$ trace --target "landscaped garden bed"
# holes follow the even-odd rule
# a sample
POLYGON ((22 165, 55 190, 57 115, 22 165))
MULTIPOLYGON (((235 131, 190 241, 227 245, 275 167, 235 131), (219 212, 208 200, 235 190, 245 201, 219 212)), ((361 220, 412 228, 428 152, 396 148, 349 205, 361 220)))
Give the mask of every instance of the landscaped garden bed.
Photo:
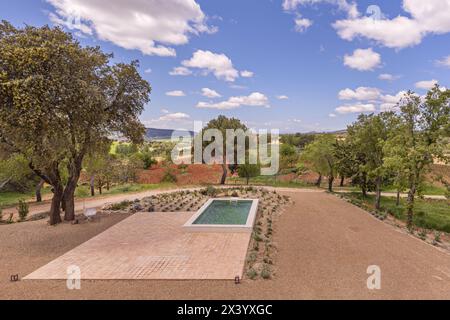
POLYGON ((374 196, 369 195, 365 198, 359 193, 340 193, 335 195, 346 201, 363 209, 372 215, 376 218, 402 230, 434 246, 450 251, 450 200, 418 199, 415 201, 414 230, 408 230, 406 224, 406 199, 400 199, 400 203, 398 206, 394 197, 382 197, 382 210, 375 210, 374 205, 374 196))
POLYGON ((109 205, 103 208, 102 212, 108 214, 116 212, 126 213, 149 212, 197 212, 210 198, 222 198, 259 199, 259 203, 257 215, 250 242, 245 267, 244 277, 251 280, 262 279, 270 279, 274 277, 276 270, 276 264, 275 262, 277 250, 273 237, 276 228, 275 223, 277 219, 283 211, 285 206, 293 203, 289 197, 280 195, 275 191, 270 191, 264 188, 246 187, 215 188, 211 186, 200 190, 174 192, 161 194, 145 198, 131 202, 127 201, 116 204, 109 205))

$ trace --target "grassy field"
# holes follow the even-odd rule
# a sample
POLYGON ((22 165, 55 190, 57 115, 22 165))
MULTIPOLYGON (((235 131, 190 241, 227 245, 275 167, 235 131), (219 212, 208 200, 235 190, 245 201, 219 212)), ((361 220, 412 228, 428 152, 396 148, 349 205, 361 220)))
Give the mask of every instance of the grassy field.
MULTIPOLYGON (((417 227, 442 231, 450 233, 450 201, 446 200, 439 200, 417 199, 415 207, 414 223, 417 227)), ((396 198, 382 197, 382 206, 383 210, 388 212, 398 219, 406 222, 406 199, 401 200, 400 206, 396 206, 396 198)), ((349 193, 344 196, 352 199, 353 203, 371 209, 369 210, 374 210, 374 206, 375 196, 369 196, 364 199, 360 193, 349 193)))
MULTIPOLYGON (((261 176, 250 179, 249 185, 256 185, 276 187, 293 188, 307 188, 312 187, 312 185, 299 181, 282 181, 278 179, 274 176, 261 176)), ((246 179, 237 177, 227 178, 227 184, 232 185, 236 184, 237 185, 246 185, 246 179)))
MULTIPOLYGON (((159 189, 169 189, 175 187, 175 184, 164 183, 162 184, 129 184, 117 186, 112 187, 109 191, 104 188, 103 193, 101 196, 96 189, 96 197, 103 196, 141 192, 159 189)), ((32 202, 35 198, 32 192, 28 193, 8 192, 0 192, 0 208, 12 207, 17 205, 20 200, 28 201, 32 202)), ((75 194, 76 198, 91 198, 90 194, 90 190, 89 186, 85 185, 78 187, 75 194)), ((41 191, 43 196, 51 194, 51 188, 45 188, 41 191)))

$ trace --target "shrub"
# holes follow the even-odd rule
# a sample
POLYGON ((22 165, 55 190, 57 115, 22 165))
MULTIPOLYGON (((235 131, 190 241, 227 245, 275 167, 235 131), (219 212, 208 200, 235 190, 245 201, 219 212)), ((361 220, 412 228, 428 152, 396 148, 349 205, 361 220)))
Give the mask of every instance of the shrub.
POLYGON ((212 186, 208 186, 206 189, 204 194, 211 197, 215 197, 218 193, 218 190, 212 186))
POLYGON ((251 280, 254 280, 258 275, 257 271, 254 269, 252 268, 248 270, 247 275, 251 280))
POLYGON ((262 268, 261 275, 262 278, 267 280, 271 278, 271 270, 269 266, 270 265, 264 264, 262 268))
POLYGON ((29 207, 28 203, 23 200, 19 200, 18 211, 20 221, 25 221, 29 213, 29 207))
POLYGON ((440 232, 436 232, 435 235, 435 239, 433 240, 437 243, 440 243, 441 241, 441 237, 442 233, 440 232))
POLYGON ((173 170, 167 169, 161 181, 163 183, 176 183, 177 181, 177 179, 175 175, 172 171, 173 170))
POLYGON ((125 210, 133 203, 129 201, 122 201, 122 202, 114 204, 110 206, 110 210, 115 211, 120 211, 125 210))
POLYGON ((13 213, 12 212, 9 216, 9 217, 6 222, 7 224, 11 224, 14 223, 13 217, 13 213))

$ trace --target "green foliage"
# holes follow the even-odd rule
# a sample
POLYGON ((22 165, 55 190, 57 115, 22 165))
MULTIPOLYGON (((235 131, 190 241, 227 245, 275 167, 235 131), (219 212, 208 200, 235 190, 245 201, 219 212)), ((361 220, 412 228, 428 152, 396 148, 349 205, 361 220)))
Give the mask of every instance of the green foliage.
MULTIPOLYGON (((99 47, 84 47, 68 33, 59 28, 25 26, 21 30, 6 22, 0 22, 0 55, 1 59, 0 74, 0 148, 22 155, 27 159, 34 173, 53 186, 56 199, 64 197, 69 202, 72 197, 79 178, 83 160, 88 153, 92 153, 114 134, 120 134, 135 143, 142 143, 145 127, 139 122, 139 116, 148 102, 151 88, 138 72, 138 62, 110 64, 111 55, 103 53, 99 47), (62 167, 67 171, 67 181, 62 180, 62 167)), ((50 223, 55 224, 61 222, 59 210, 57 206, 50 214, 50 223)), ((73 207, 66 210, 66 219, 74 219, 73 207)))
POLYGON ((302 150, 303 149, 309 144, 313 142, 315 140, 316 136, 317 135, 311 134, 305 134, 298 133, 294 134, 285 134, 281 135, 280 142, 283 144, 285 144, 293 146, 302 150))
POLYGON ((176 176, 170 168, 167 168, 162 178, 161 182, 164 183, 175 183, 177 182, 177 178, 176 176))
POLYGON ((122 211, 128 209, 132 204, 132 202, 130 201, 122 201, 122 202, 111 205, 110 208, 111 211, 122 211))
POLYGON ((262 278, 266 280, 271 278, 271 269, 269 265, 268 264, 264 264, 262 268, 261 275, 262 278))
POLYGON ((280 165, 281 169, 292 168, 296 165, 299 159, 299 155, 296 149, 293 145, 286 144, 282 144, 280 148, 280 165))
POLYGON ((25 221, 29 213, 29 205, 26 201, 22 200, 20 200, 18 206, 18 212, 20 221, 25 221))
POLYGON ((256 279, 257 275, 258 277, 258 272, 254 269, 252 268, 248 270, 247 275, 249 278, 249 279, 253 280, 256 279))
POLYGON ((259 165, 251 164, 242 164, 244 165, 239 165, 238 170, 239 177, 247 179, 246 180, 247 184, 249 184, 249 180, 252 178, 259 176, 261 173, 261 169, 259 165))

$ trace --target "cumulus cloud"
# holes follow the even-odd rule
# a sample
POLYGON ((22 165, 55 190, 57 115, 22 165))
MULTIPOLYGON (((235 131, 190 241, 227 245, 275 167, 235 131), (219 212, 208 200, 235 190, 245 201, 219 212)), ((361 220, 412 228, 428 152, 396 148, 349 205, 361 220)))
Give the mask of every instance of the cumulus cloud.
POLYGON ((248 96, 242 96, 232 97, 225 101, 220 102, 216 103, 206 102, 200 102, 197 104, 197 108, 213 109, 217 109, 224 110, 235 109, 244 106, 269 107, 269 99, 263 94, 258 92, 254 92, 248 96))
POLYGON ((355 104, 350 104, 341 106, 335 109, 340 114, 362 113, 366 113, 375 112, 377 107, 373 104, 367 104, 359 103, 355 104))
POLYGON ((290 98, 288 96, 284 95, 281 95, 277 96, 277 99, 280 100, 287 100, 290 98))
POLYGON ((183 97, 187 95, 182 91, 180 90, 174 90, 176 91, 172 91, 166 92, 167 97, 168 96, 175 97, 183 97))
POLYGON ((379 53, 374 52, 372 48, 366 49, 358 49, 354 51, 352 55, 344 55, 344 64, 349 67, 361 71, 371 71, 380 65, 381 61, 381 57, 379 53))
POLYGON ((248 71, 249 70, 245 70, 240 72, 241 77, 246 78, 250 78, 254 76, 254 72, 248 71))
POLYGON ((168 56, 176 56, 176 51, 172 46, 184 45, 189 42, 189 36, 204 33, 214 33, 217 29, 206 25, 206 16, 201 9, 200 5, 194 0, 149 0, 145 1, 139 0, 111 0, 107 2, 100 0, 45 0, 55 8, 55 12, 50 14, 50 18, 53 22, 67 26, 65 22, 79 19, 80 23, 74 24, 72 27, 85 34, 91 35, 95 34, 99 39, 111 42, 126 49, 136 49, 147 55, 168 56))
POLYGON ((402 77, 398 75, 394 75, 385 73, 384 74, 380 74, 378 78, 381 80, 386 81, 393 81, 397 80, 402 77))
POLYGON ((159 118, 160 121, 177 121, 190 119, 190 117, 188 114, 184 113, 169 113, 159 118))
POLYGON ((437 83, 438 85, 438 81, 433 79, 434 80, 424 81, 420 81, 415 84, 416 88, 425 90, 429 90, 433 88, 437 83))
POLYGON ((214 90, 207 88, 203 88, 202 90, 202 94, 204 97, 213 98, 219 98, 222 96, 219 93, 214 90))
POLYGON ((333 25, 342 39, 351 41, 359 37, 363 37, 376 42, 386 47, 400 49, 414 46, 420 44, 423 38, 430 34, 442 34, 450 32, 450 20, 448 17, 450 10, 450 0, 403 0, 403 10, 410 16, 400 15, 392 19, 387 19, 383 17, 377 20, 370 17, 363 17, 351 18, 337 21, 333 25))
POLYGON ((443 66, 450 68, 450 55, 448 56, 443 58, 443 59, 436 61, 438 65, 443 66))
POLYGON ((355 90, 350 89, 348 88, 340 91, 338 95, 340 100, 351 100, 366 101, 375 100, 379 99, 381 95, 381 91, 380 90, 376 88, 366 87, 360 87, 355 90))
POLYGON ((186 68, 195 68, 200 69, 206 74, 213 73, 217 79, 224 80, 230 82, 234 82, 239 76, 239 71, 235 69, 231 60, 224 54, 220 54, 214 53, 210 51, 198 50, 193 55, 191 59, 182 61, 182 65, 186 68))
POLYGON ((295 30, 298 32, 304 32, 310 27, 313 25, 313 21, 309 19, 303 18, 299 18, 295 19, 295 30))
POLYGON ((185 67, 176 67, 171 71, 169 73, 170 75, 175 76, 187 76, 192 74, 192 71, 185 67))

